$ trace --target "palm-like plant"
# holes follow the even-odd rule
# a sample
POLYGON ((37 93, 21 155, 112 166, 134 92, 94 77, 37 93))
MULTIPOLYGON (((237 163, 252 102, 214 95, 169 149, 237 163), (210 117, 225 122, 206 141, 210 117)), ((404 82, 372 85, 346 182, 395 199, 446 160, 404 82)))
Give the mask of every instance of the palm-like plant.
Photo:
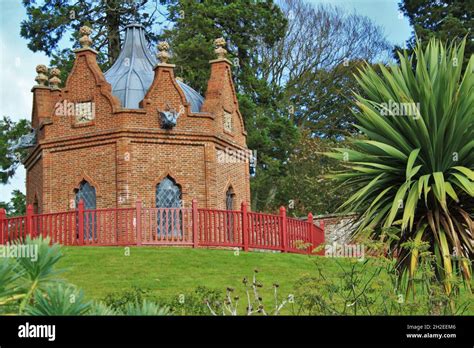
POLYGON ((13 306, 19 302, 19 311, 21 315, 27 306, 32 301, 38 292, 43 293, 50 286, 59 282, 58 274, 61 273, 54 267, 62 256, 59 245, 54 245, 50 246, 50 240, 41 238, 32 239, 28 236, 24 241, 20 241, 9 247, 24 248, 31 250, 35 250, 36 257, 20 257, 13 259, 3 258, 0 262, 0 306, 13 306))
MULTIPOLYGON (((17 263, 18 267, 22 272, 21 283, 25 296, 20 305, 20 313, 22 313, 27 305, 33 298, 37 291, 45 291, 51 285, 56 284, 59 280, 58 275, 62 272, 54 267, 62 256, 60 246, 56 244, 49 246, 50 242, 49 238, 31 238, 28 236, 24 242, 24 246, 31 248, 36 248, 37 256, 37 260, 30 257, 17 258, 17 263)), ((17 246, 21 247, 21 242, 17 242, 17 246)))
POLYGON ((39 291, 35 292, 34 302, 27 305, 25 309, 25 312, 30 315, 42 316, 59 315, 82 315, 87 313, 91 306, 91 302, 85 300, 83 291, 77 289, 71 285, 60 283, 48 286, 45 290, 44 293, 39 291))
POLYGON ((41 237, 33 239, 28 236, 24 241, 19 241, 15 246, 26 248, 34 249, 37 257, 19 257, 15 259, 0 258, 0 313, 7 314, 54 315, 171 315, 169 308, 146 300, 130 303, 122 310, 116 310, 101 302, 93 303, 85 299, 83 291, 57 277, 62 272, 55 267, 62 256, 60 246, 56 244, 50 245, 49 237, 45 239, 41 237))
POLYGON ((3 312, 1 308, 21 299, 25 296, 19 283, 19 279, 22 277, 23 273, 21 269, 16 265, 16 263, 7 258, 2 258, 0 261, 0 312, 3 312))
POLYGON ((345 161, 347 169, 332 176, 352 189, 353 193, 341 207, 342 211, 355 211, 360 214, 356 235, 368 231, 372 238, 385 238, 384 231, 397 226, 399 233, 389 243, 392 251, 397 251, 397 265, 401 275, 407 275, 409 290, 418 265, 419 251, 418 245, 428 242, 435 261, 438 278, 443 281, 446 293, 451 294, 455 274, 461 273, 469 287, 471 276, 471 261, 474 255, 473 233, 474 191, 474 79, 473 75, 474 59, 472 55, 463 75, 462 65, 465 42, 447 45, 432 39, 424 50, 419 42, 412 57, 399 53, 400 64, 387 67, 381 65, 379 74, 368 64, 357 79, 366 96, 356 95, 358 110, 355 114, 357 126, 367 139, 355 140, 355 150, 335 149, 339 152, 326 155, 345 161), (402 246, 410 243, 416 246, 409 249, 402 246))
POLYGON ((123 312, 124 315, 133 316, 163 316, 170 315, 170 309, 166 306, 161 306, 154 302, 151 302, 144 299, 142 303, 135 303, 131 304, 131 303, 127 304, 123 312))

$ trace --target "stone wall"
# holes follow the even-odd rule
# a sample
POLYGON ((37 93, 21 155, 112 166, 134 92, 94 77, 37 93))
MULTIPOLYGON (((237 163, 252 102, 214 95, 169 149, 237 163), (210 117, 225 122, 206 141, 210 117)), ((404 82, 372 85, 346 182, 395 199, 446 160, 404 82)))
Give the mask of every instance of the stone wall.
POLYGON ((351 233, 355 228, 353 223, 356 216, 355 214, 347 215, 338 215, 332 214, 330 215, 318 216, 313 219, 318 225, 322 219, 324 221, 325 237, 325 241, 327 244, 331 244, 335 242, 339 244, 349 244, 351 241, 351 233))

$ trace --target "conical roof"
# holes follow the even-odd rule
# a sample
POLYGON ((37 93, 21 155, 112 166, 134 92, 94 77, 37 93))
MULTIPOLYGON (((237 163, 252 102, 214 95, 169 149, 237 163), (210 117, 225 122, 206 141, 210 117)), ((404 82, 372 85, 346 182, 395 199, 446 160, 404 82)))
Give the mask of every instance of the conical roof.
MULTIPOLYGON (((139 103, 144 97, 152 83, 154 78, 154 73, 153 69, 157 63, 147 46, 147 42, 145 38, 143 25, 138 24, 131 24, 126 27, 125 38, 121 52, 119 56, 111 68, 104 74, 106 79, 112 85, 112 93, 119 98, 123 107, 128 108, 135 109, 139 108, 139 103)), ((191 105, 192 112, 199 112, 204 100, 202 96, 189 86, 178 80, 176 81, 183 91, 187 100, 191 105)))

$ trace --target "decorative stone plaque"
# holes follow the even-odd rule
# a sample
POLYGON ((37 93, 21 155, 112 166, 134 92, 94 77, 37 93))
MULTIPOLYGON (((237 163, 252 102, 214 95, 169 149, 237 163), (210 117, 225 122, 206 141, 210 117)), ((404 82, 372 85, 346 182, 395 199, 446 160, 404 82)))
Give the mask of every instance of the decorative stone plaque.
POLYGON ((91 121, 95 118, 95 114, 93 104, 92 102, 82 102, 80 103, 76 103, 75 108, 76 123, 77 122, 79 123, 83 122, 87 122, 91 121))
POLYGON ((225 131, 232 132, 232 114, 228 113, 229 112, 224 111, 224 129, 225 131))

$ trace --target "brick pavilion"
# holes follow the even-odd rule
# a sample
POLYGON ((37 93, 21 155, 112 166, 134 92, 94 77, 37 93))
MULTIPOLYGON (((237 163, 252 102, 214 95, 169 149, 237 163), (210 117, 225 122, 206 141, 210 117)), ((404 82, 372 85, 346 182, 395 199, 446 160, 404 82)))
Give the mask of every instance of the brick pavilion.
POLYGON ((249 160, 244 123, 240 113, 232 78, 231 62, 226 59, 225 40, 215 40, 217 59, 210 61, 210 77, 204 98, 174 75, 174 65, 169 64, 169 46, 165 41, 158 44, 157 61, 149 50, 142 25, 134 24, 125 27, 125 38, 120 56, 109 70, 103 74, 96 61, 97 52, 92 48, 91 28, 81 27, 80 49, 75 50, 75 61, 64 87, 60 88, 59 70, 41 65, 37 67, 37 85, 33 87, 32 127, 34 135, 29 146, 29 153, 24 162, 27 173, 27 204, 33 204, 36 213, 47 213, 74 209, 79 201, 83 199, 86 209, 133 207, 137 199, 141 199, 145 207, 190 207, 194 198, 202 208, 238 210, 241 202, 250 203, 249 160))

